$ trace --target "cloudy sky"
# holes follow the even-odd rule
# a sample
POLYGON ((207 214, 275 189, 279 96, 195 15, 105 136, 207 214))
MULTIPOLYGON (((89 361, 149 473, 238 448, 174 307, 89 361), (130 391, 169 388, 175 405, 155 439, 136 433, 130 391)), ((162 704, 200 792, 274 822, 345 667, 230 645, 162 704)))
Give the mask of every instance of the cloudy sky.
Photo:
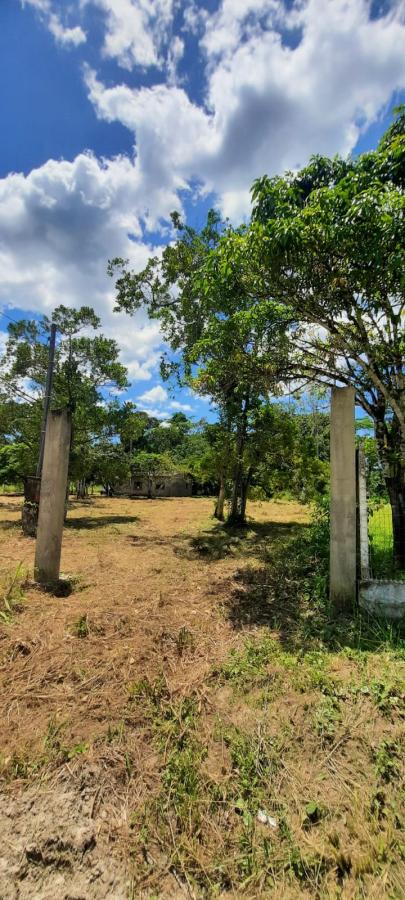
MULTIPOLYGON (((141 314, 133 319, 113 313, 114 288, 106 273, 107 259, 115 255, 129 258, 134 267, 142 266, 155 248, 170 239, 168 216, 173 209, 181 210, 191 225, 201 226, 208 206, 215 205, 236 222, 249 215, 249 189, 254 177, 304 165, 311 153, 356 153, 374 146, 390 120, 390 110, 405 96, 405 0, 120 0, 0 0, 0 308, 9 315, 49 313, 56 304, 92 305, 102 317, 104 333, 117 338, 132 380, 131 397, 162 418, 181 408, 200 416, 208 407, 183 391, 171 396, 160 382, 158 368, 161 345, 158 328, 141 314)), ((0 329, 5 330, 8 319, 1 317, 0 329)))

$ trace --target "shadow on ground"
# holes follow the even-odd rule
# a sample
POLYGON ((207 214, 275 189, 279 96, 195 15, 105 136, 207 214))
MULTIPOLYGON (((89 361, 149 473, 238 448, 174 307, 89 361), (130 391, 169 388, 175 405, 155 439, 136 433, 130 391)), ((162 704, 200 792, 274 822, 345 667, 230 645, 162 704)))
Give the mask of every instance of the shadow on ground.
POLYGON ((261 556, 266 553, 269 546, 292 537, 308 526, 296 523, 269 522, 261 523, 251 521, 245 527, 239 528, 229 527, 219 523, 215 526, 190 539, 186 550, 178 549, 178 554, 196 555, 208 562, 221 559, 230 556, 238 557, 261 556))
POLYGON ((405 623, 395 625, 370 617, 356 608, 352 614, 334 616, 328 603, 328 585, 327 532, 322 532, 320 543, 315 542, 311 526, 302 523, 252 522, 244 529, 230 529, 220 525, 188 541, 190 550, 208 562, 231 555, 248 562, 235 571, 230 592, 224 603, 224 613, 235 630, 263 629, 264 634, 275 632, 285 650, 299 653, 322 649, 335 653, 344 647, 362 651, 383 652, 389 647, 405 654, 405 623))
POLYGON ((112 526, 122 524, 133 524, 140 521, 139 516, 112 515, 110 516, 88 516, 72 517, 68 515, 65 523, 65 527, 79 530, 84 529, 94 530, 94 529, 112 526))
POLYGON ((11 511, 15 513, 21 511, 21 507, 15 503, 5 502, 1 501, 0 504, 0 509, 2 510, 6 510, 11 511))
POLYGON ((21 519, 20 517, 16 519, 5 519, 0 521, 0 529, 7 530, 15 528, 20 528, 21 530, 21 519))
POLYGON ((233 627, 238 630, 260 627, 277 631, 281 642, 286 646, 295 645, 299 633, 301 642, 306 623, 310 623, 314 613, 308 606, 308 579, 312 566, 308 543, 309 528, 308 524, 266 522, 249 524, 245 530, 238 530, 235 535, 234 530, 224 529, 225 534, 221 536, 220 527, 213 535, 212 544, 206 552, 213 558, 217 555, 232 552, 233 543, 236 539, 236 555, 241 559, 251 557, 255 560, 235 572, 233 589, 225 604, 225 612, 233 627))

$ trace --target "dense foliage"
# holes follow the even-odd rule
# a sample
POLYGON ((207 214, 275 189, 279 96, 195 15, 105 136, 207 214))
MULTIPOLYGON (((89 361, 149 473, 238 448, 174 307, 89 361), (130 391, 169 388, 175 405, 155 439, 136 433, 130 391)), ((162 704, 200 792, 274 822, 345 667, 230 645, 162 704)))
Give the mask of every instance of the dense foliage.
POLYGON ((26 475, 35 473, 39 449, 40 426, 48 360, 48 340, 52 322, 56 323, 58 336, 55 355, 52 403, 54 408, 69 406, 72 412, 73 428, 70 462, 71 478, 82 480, 94 466, 100 464, 114 427, 115 404, 105 399, 111 389, 125 389, 128 384, 125 369, 118 360, 119 352, 116 342, 99 333, 100 321, 92 309, 85 307, 75 310, 60 306, 54 312, 51 320, 45 316, 38 320, 23 320, 9 325, 5 351, 0 360, 0 371, 2 390, 0 400, 0 426, 2 477, 3 482, 20 480, 26 475))

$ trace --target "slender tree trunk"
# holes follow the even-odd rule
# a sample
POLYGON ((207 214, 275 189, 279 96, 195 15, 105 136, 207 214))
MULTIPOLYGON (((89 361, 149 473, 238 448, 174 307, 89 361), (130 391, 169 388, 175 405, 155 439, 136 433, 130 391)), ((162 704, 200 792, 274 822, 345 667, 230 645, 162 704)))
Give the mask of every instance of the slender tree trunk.
POLYGON ((229 515, 227 521, 229 525, 240 526, 244 524, 244 519, 242 513, 243 480, 243 459, 244 435, 239 443, 238 438, 238 455, 234 475, 229 515))
POLYGON ((246 519, 246 514, 247 496, 251 478, 252 472, 252 468, 250 467, 244 480, 243 480, 241 500, 241 519, 244 523, 246 519))
POLYGON ((77 482, 76 489, 76 493, 77 499, 83 499, 86 497, 87 493, 87 486, 86 481, 87 480, 83 479, 77 482))
POLYGON ((379 454, 383 469, 385 481, 391 507, 393 538, 393 561, 395 568, 405 570, 405 456, 404 443, 394 422, 389 431, 384 422, 380 420, 376 422, 376 437, 379 454))
POLYGON ((391 507, 393 538, 393 559, 395 568, 405 570, 405 489, 403 473, 396 473, 396 477, 390 478, 387 486, 388 490, 391 507))
POLYGON ((244 462, 243 458, 246 439, 247 426, 248 398, 246 398, 244 404, 240 421, 238 427, 236 451, 236 462, 231 499, 231 503, 229 515, 227 521, 229 525, 236 526, 242 526, 245 522, 245 514, 243 506, 244 462))
POLYGON ((241 517, 241 503, 243 484, 243 475, 242 466, 238 464, 235 471, 232 492, 230 509, 228 519, 228 524, 233 525, 239 525, 243 524, 241 517))
POLYGON ((220 478, 220 482, 219 491, 214 513, 214 517, 220 521, 224 521, 224 514, 225 492, 225 478, 224 473, 221 473, 220 478))

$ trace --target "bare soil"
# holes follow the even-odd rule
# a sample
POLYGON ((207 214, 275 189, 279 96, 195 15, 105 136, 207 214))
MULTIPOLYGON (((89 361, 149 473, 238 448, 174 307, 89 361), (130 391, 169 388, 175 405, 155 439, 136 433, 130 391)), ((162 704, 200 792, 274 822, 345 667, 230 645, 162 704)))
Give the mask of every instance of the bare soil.
POLYGON ((34 541, 22 536, 19 526, 20 500, 7 497, 0 503, 0 576, 6 586, 19 564, 27 572, 22 599, 0 627, 0 900, 65 900, 149 897, 262 896, 405 897, 405 876, 399 840, 402 826, 398 748, 403 735, 403 704, 396 678, 405 665, 399 657, 375 653, 359 657, 351 653, 302 657, 287 638, 299 614, 294 599, 295 583, 270 584, 272 548, 288 553, 289 541, 305 529, 309 510, 295 503, 251 503, 249 528, 240 535, 225 530, 211 518, 213 501, 199 498, 138 501, 96 498, 70 504, 63 546, 62 573, 71 586, 70 595, 57 597, 39 590, 32 582, 34 541), (245 831, 253 828, 239 808, 238 791, 243 792, 243 762, 236 762, 240 741, 254 741, 255 753, 279 754, 272 769, 267 759, 262 768, 271 790, 266 809, 277 819, 276 835, 263 823, 254 828, 254 847, 242 850, 245 831), (278 641, 274 655, 251 665, 245 643, 270 639, 278 641), (317 801, 313 820, 304 818, 307 801, 317 801), (273 862, 265 861, 267 842, 273 842, 273 862), (387 744, 386 760, 376 766, 376 756, 387 744), (190 772, 198 770, 198 783, 189 786, 190 772), (204 808, 197 823, 193 810, 204 808))

